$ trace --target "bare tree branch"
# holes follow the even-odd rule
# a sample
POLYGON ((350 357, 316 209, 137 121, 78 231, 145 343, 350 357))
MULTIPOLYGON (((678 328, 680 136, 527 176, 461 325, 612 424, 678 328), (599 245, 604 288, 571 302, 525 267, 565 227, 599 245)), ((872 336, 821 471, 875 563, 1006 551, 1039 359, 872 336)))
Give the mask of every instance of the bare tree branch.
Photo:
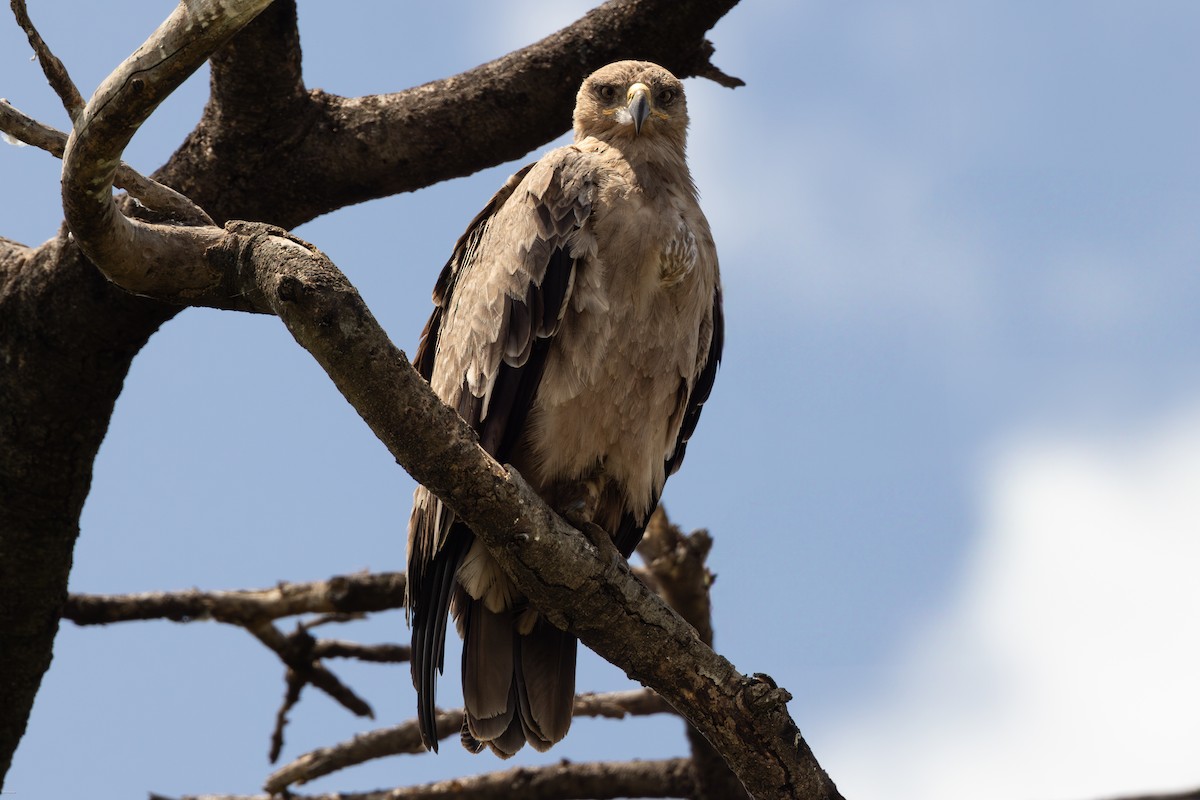
MULTIPOLYGON (((175 219, 193 224, 215 224, 208 215, 188 198, 172 189, 142 175, 122 161, 114 178, 114 184, 119 188, 125 189, 140 202, 175 219)), ((11 7, 18 24, 25 33, 50 86, 60 98, 72 122, 78 119, 85 107, 84 100, 62 61, 51 51, 30 19, 24 0, 11 0, 11 7)), ((27 117, 0 98, 0 130, 27 144, 35 145, 61 159, 68 135, 27 117)))
POLYGON ((307 631, 329 617, 299 626, 291 635, 285 635, 269 622, 280 617, 311 613, 335 613, 343 616, 400 607, 403 601, 404 577, 401 573, 361 574, 302 584, 281 583, 272 589, 209 592, 192 590, 121 595, 70 595, 63 617, 83 626, 137 620, 166 619, 178 622, 214 620, 243 627, 279 656, 287 667, 285 696, 277 715, 271 739, 270 759, 273 763, 281 752, 288 711, 297 703, 304 685, 310 683, 356 715, 374 717, 369 705, 319 661, 323 658, 338 657, 380 662, 408 661, 409 647, 398 645, 370 645, 313 638, 307 631))
MULTIPOLYGON (((205 211, 183 195, 168 187, 142 175, 122 161, 118 167, 114 179, 114 185, 125 190, 145 206, 160 212, 176 220, 192 224, 211 225, 215 224, 205 211)), ((32 119, 25 115, 5 100, 0 98, 0 130, 19 141, 43 150, 58 158, 62 157, 68 137, 65 133, 32 119)))
POLYGON ((25 115, 9 103, 7 99, 0 98, 0 131, 22 143, 36 147, 61 159, 67 138, 66 134, 52 127, 43 124, 25 115))
POLYGON ((34 26, 28 14, 24 0, 11 0, 10 5, 19 26, 24 31, 44 73, 52 88, 62 101, 70 119, 76 120, 84 108, 84 101, 62 62, 50 50, 34 26))
MULTIPOLYGON (((519 768, 411 787, 360 793, 344 793, 313 795, 288 795, 294 800, 445 800, 452 797, 456 800, 509 800, 516 797, 525 800, 607 800, 613 798, 672 798, 687 797, 691 789, 691 775, 688 759, 669 759, 658 761, 563 763, 545 767, 519 768)), ((236 796, 232 795, 204 795, 184 797, 178 800, 273 800, 277 795, 236 796)), ((149 800, 170 800, 153 793, 149 800)))
MULTIPOLYGON (((706 531, 697 531, 686 537, 678 526, 671 524, 664 509, 660 506, 652 516, 638 551, 645 561, 649 572, 654 575, 658 592, 696 631, 705 645, 713 646, 713 632, 709 589, 714 579, 705 564, 713 542, 706 531)), ((705 737, 693 725, 687 724, 687 734, 691 747, 695 784, 693 800, 736 800, 749 797, 741 782, 705 737)))
POLYGON ((702 641, 711 646, 713 638, 709 589, 714 579, 705 563, 712 546, 712 540, 707 531, 699 530, 685 537, 679 527, 671 523, 661 505, 652 515, 643 538, 637 549, 647 565, 648 571, 654 576, 659 592, 667 603, 695 628, 702 641))
POLYGON ((284 731, 288 722, 288 712, 299 703, 306 681, 289 668, 285 675, 285 694, 282 702, 276 714, 275 722, 270 740, 268 759, 271 764, 276 763, 284 746, 284 731))
POLYGON ((269 589, 222 591, 185 590, 174 592, 156 592, 126 595, 70 594, 63 617, 82 626, 139 620, 164 619, 179 622, 209 619, 240 625, 310 613, 364 613, 402 607, 405 587, 404 573, 386 572, 336 576, 327 580, 302 583, 283 582, 269 589))
POLYGON ((599 693, 583 693, 576 696, 573 713, 577 716, 588 716, 615 719, 622 719, 628 716, 640 716, 664 713, 676 713, 674 709, 657 693, 650 689, 644 689, 599 693))
MULTIPOLYGON (((264 790, 272 794, 285 792, 292 786, 303 784, 324 776, 374 759, 397 755, 425 753, 416 720, 409 720, 402 724, 361 734, 339 744, 314 750, 299 757, 270 775, 264 785, 264 790)), ((579 717, 589 716, 609 718, 618 718, 675 712, 658 695, 650 690, 643 689, 623 692, 593 693, 576 696, 574 714, 579 717)), ((436 722, 439 739, 446 739, 461 732, 463 724, 464 709, 438 711, 436 722)))
MULTIPOLYGON (((263 127, 246 136, 228 136, 230 103, 255 104, 252 92, 211 103, 199 125, 155 177, 185 194, 220 222, 235 217, 265 218, 292 225, 355 202, 420 187, 510 159, 550 139, 566 128, 571 98, 578 81, 600 63, 634 55, 653 58, 683 76, 705 72, 712 48, 703 35, 737 0, 615 0, 563 31, 498 62, 417 91, 351 100, 310 91, 282 125, 263 127)), ((0 346, 11 380, 0 381, 0 403, 10 422, 0 429, 0 584, 13 589, 0 598, 0 649, 5 655, 5 679, 0 681, 0 782, 21 737, 50 654, 64 602, 80 512, 90 486, 92 464, 132 360, 151 334, 182 307, 130 295, 106 282, 82 256, 66 231, 35 249, 0 239, 0 346)), ((288 48, 290 9, 278 6, 243 34, 258 38, 252 46, 223 48, 214 56, 247 75, 261 46, 269 60, 288 48)), ((155 217, 130 203, 123 207, 130 216, 155 217)), ((150 270, 175 266, 150 254, 150 270)), ((184 280, 176 296, 186 298, 190 291, 184 280)), ((101 191, 100 182, 82 190, 101 191)))
POLYGON ((179 300, 211 303, 214 297, 233 302, 229 307, 250 311, 255 307, 236 294, 230 298, 227 286, 211 284, 216 276, 203 262, 202 253, 223 243, 225 234, 215 227, 178 227, 153 225, 125 217, 115 206, 110 191, 121 153, 150 113, 220 46, 269 4, 269 0, 248 0, 224 5, 213 3, 180 4, 149 40, 106 79, 77 120, 63 156, 63 202, 67 223, 84 253, 114 281, 130 292, 169 299, 163 289, 165 284, 179 300))
MULTIPOLYGON (((285 696, 279 709, 271 739, 270 759, 274 762, 282 748, 288 712, 297 703, 304 685, 311 682, 357 714, 370 708, 316 662, 323 658, 349 658, 382 663, 407 662, 411 648, 405 645, 385 644, 370 645, 326 639, 314 639, 298 644, 265 621, 307 613, 334 613, 343 617, 402 606, 405 578, 402 573, 360 573, 307 583, 282 583, 270 589, 207 592, 196 590, 118 595, 70 595, 64 617, 81 625, 164 619, 180 622, 213 620, 246 628, 288 665, 285 696)), ((292 774, 304 774, 315 765, 333 764, 330 771, 385 755, 424 752, 413 722, 394 728, 373 732, 329 749, 335 756, 317 750, 279 771, 280 781, 303 782, 326 772, 295 779, 292 774)), ((620 718, 627 716, 675 712, 657 693, 644 689, 625 692, 580 694, 576 699, 575 715, 620 718)), ((442 739, 457 733, 462 726, 462 710, 443 712, 442 739)), ((300 633, 306 635, 314 623, 305 623, 300 633)))
POLYGON ((317 639, 313 647, 313 653, 315 658, 350 658, 365 662, 382 663, 404 663, 410 661, 411 650, 408 645, 388 644, 379 644, 369 645, 341 640, 317 639))
POLYGON ((345 708, 358 716, 374 718, 374 714, 369 704, 345 685, 313 655, 314 639, 300 626, 293 634, 286 636, 269 622, 249 623, 246 628, 263 644, 277 654, 280 658, 300 679, 323 691, 345 708))
POLYGON ((502 468, 479 446, 471 429, 437 397, 385 335, 351 285, 320 252, 278 229, 237 223, 225 230, 151 225, 122 217, 111 201, 110 186, 122 149, 152 111, 216 47, 261 10, 263 0, 239 3, 197 3, 180 6, 143 46, 108 78, 89 103, 73 133, 64 158, 63 197, 68 222, 82 250, 108 277, 129 290, 168 299, 277 314, 332 378, 335 384, 405 468, 446 502, 479 536, 522 592, 553 624, 574 631, 586 645, 665 697, 709 739, 754 795, 761 797, 838 797, 835 787, 816 762, 785 708, 790 695, 765 676, 745 677, 697 638, 695 631, 631 574, 623 559, 602 559, 584 536, 561 521, 516 472, 502 468))
MULTIPOLYGON (((605 63, 625 58, 643 58, 663 64, 680 77, 701 76, 717 79, 724 74, 710 63, 714 47, 703 37, 737 0, 610 0, 570 26, 520 50, 457 75, 400 92, 349 99, 311 89, 298 100, 299 73, 290 69, 290 55, 277 43, 291 40, 284 7, 267 13, 250 27, 255 28, 271 17, 278 26, 244 47, 236 40, 214 56, 214 95, 200 124, 157 178, 185 193, 221 221, 233 216, 292 227, 336 208, 420 188, 519 158, 568 129, 577 88, 584 77, 605 63), (212 169, 224 174, 256 176, 244 186, 215 186, 203 176, 212 169), (252 78, 260 68, 279 92, 268 98, 253 91, 252 78), (255 112, 264 105, 276 113, 255 112), (223 125, 231 116, 238 125, 223 125)), ((721 81, 723 85, 741 84, 736 78, 721 81)))
MULTIPOLYGON (((425 752, 416 720, 410 720, 399 725, 359 734, 347 741, 331 746, 319 748, 302 755, 274 772, 265 781, 264 790, 272 794, 283 792, 290 786, 302 784, 323 776, 373 759, 402 754, 417 754, 425 752)), ((438 739, 445 739, 461 731, 464 715, 462 708, 448 711, 439 711, 436 720, 438 739)))

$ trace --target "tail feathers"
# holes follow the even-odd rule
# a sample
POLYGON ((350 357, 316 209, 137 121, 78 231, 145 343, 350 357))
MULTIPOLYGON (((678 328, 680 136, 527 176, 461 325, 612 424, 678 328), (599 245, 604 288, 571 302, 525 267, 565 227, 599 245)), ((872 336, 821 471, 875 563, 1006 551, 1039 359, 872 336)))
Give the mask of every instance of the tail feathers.
POLYGON ((503 759, 509 758, 516 754, 524 746, 526 739, 519 717, 514 717, 505 731, 497 738, 487 742, 488 746, 495 755, 503 759))
POLYGON ((462 656, 463 691, 469 731, 473 737, 482 742, 488 742, 498 738, 508 729, 515 715, 516 693, 513 678, 514 641, 513 616, 511 610, 497 614, 487 609, 480 600, 466 601, 466 613, 463 619, 465 637, 462 656))
POLYGON ((536 749, 543 752, 566 736, 571 724, 574 700, 577 641, 573 635, 558 629, 543 619, 539 619, 530 635, 519 637, 519 654, 514 664, 521 722, 529 743, 536 749))
POLYGON ((498 756, 506 759, 519 751, 528 740, 536 750, 545 751, 565 736, 570 726, 574 699, 577 643, 575 637, 540 619, 528 635, 520 635, 515 628, 515 613, 508 611, 497 614, 488 610, 480 600, 469 600, 462 620, 465 630, 462 678, 467 717, 462 737, 466 749, 476 752, 485 744, 498 756))
POLYGON ((433 586, 428 602, 414 606, 411 672, 418 697, 418 723, 424 745, 435 752, 438 748, 435 699, 436 675, 443 671, 444 651, 450 596, 455 590, 454 573, 456 564, 441 560, 433 565, 428 582, 433 586))

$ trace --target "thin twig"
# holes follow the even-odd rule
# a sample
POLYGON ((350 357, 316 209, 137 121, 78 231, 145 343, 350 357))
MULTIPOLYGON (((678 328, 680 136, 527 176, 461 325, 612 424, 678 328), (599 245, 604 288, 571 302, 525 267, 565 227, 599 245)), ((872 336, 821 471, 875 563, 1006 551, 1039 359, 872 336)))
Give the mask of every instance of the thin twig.
POLYGON ((313 647, 313 653, 316 658, 351 658, 366 662, 379 663, 403 663, 410 661, 411 647, 404 645, 383 643, 371 645, 334 639, 317 639, 313 647))
POLYGON ((363 613, 403 607, 405 578, 403 573, 383 572, 335 576, 327 580, 301 583, 282 582, 272 588, 226 591, 189 590, 118 595, 71 594, 68 598, 63 617, 81 626, 141 620, 160 619, 182 622, 211 619, 237 625, 310 613, 363 613))
POLYGON ((34 26, 28 14, 24 0, 11 0, 11 7, 18 24, 26 34, 31 47, 34 51, 44 74, 52 88, 61 100, 72 122, 78 119, 85 106, 84 100, 68 73, 64 65, 53 53, 46 44, 34 26))
POLYGON ((288 669, 285 676, 286 689, 283 701, 276 715, 276 722, 272 733, 269 751, 269 762, 275 764, 284 746, 284 730, 288 722, 288 712, 299 702, 305 682, 294 670, 288 669))
POLYGON ((335 612, 331 613, 326 613, 314 618, 303 621, 299 624, 306 630, 311 630, 314 628, 330 624, 338 624, 361 620, 365 618, 364 614, 349 612, 335 612))
POLYGON ((323 691, 344 707, 358 716, 374 718, 374 713, 370 706, 316 659, 312 653, 314 640, 301 627, 288 637, 267 621, 244 626, 262 643, 278 655, 282 661, 302 679, 323 691))
POLYGON ((403 602, 404 575, 396 573, 341 575, 325 581, 295 584, 283 582, 271 589, 207 592, 192 590, 124 595, 70 595, 64 617, 80 624, 104 624, 118 621, 164 619, 182 622, 212 619, 244 628, 282 659, 287 668, 285 697, 277 713, 271 737, 270 757, 273 764, 282 750, 289 711, 298 703, 303 685, 312 684, 356 715, 374 718, 371 707, 320 661, 329 657, 352 658, 379 663, 407 662, 410 648, 393 644, 366 645, 335 640, 317 640, 308 632, 317 625, 360 619, 363 613, 396 607, 403 602), (271 619, 315 612, 322 616, 298 623, 296 631, 287 636, 272 624, 271 619))
MULTIPOLYGON (((205 211, 188 198, 170 187, 143 176, 125 162, 121 162, 114 179, 114 185, 127 191, 129 195, 146 207, 164 214, 173 219, 190 224, 215 224, 205 211)), ((0 98, 0 131, 20 142, 35 147, 61 159, 67 142, 67 134, 33 119, 24 114, 5 99, 0 98)))
MULTIPOLYGON (((456 800, 508 800, 515 797, 524 800, 603 800, 628 797, 651 798, 685 798, 691 795, 692 781, 688 758, 676 758, 653 761, 562 763, 541 767, 524 767, 410 787, 359 793, 345 793, 310 795, 288 795, 294 800, 445 800, 452 797, 456 800)), ((278 795, 205 795, 184 797, 179 800, 274 800, 278 795)), ((171 800, 160 795, 150 794, 150 800, 171 800)))
MULTIPOLYGON (((291 786, 305 783, 340 770, 382 757, 407 754, 420 754, 426 752, 415 719, 398 725, 361 734, 334 746, 319 748, 303 755, 271 774, 264 785, 265 791, 278 794, 291 786)), ((589 716, 609 718, 618 718, 675 712, 653 690, 641 689, 621 692, 584 694, 576 697, 573 715, 578 717, 589 716)), ((436 719, 438 739, 445 739, 458 734, 462 729, 464 712, 462 708, 438 712, 436 719)))
MULTIPOLYGON (((174 219, 191 224, 214 225, 211 217, 193 201, 171 188, 142 175, 122 161, 114 180, 114 185, 125 190, 146 207, 165 214, 174 219)), ((24 0, 11 0, 10 4, 17 22, 24 32, 51 87, 62 102, 72 122, 77 121, 85 106, 85 102, 62 61, 54 55, 30 19, 24 0)), ((19 141, 38 147, 61 159, 67 140, 65 133, 26 117, 5 101, 0 100, 0 129, 19 141)))
POLYGON ((577 717, 587 716, 614 719, 622 719, 628 716, 643 716, 664 713, 673 714, 677 713, 663 698, 651 689, 643 688, 631 690, 599 693, 593 692, 579 694, 575 697, 573 714, 577 717))
MULTIPOLYGON (((348 740, 334 745, 315 749, 298 757, 269 775, 263 786, 266 791, 276 795, 291 786, 303 784, 329 774, 372 760, 389 756, 422 754, 426 752, 416 720, 409 720, 402 724, 359 734, 348 740)), ((447 711, 439 711, 435 717, 437 735, 441 741, 461 732, 465 712, 460 708, 447 711)))

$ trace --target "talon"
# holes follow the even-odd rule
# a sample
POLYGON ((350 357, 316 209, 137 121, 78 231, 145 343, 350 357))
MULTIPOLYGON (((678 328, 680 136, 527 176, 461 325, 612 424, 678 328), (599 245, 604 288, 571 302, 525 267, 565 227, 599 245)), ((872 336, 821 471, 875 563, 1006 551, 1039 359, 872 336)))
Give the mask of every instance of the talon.
POLYGON ((581 497, 569 503, 563 508, 561 513, 564 519, 569 522, 573 526, 582 530, 586 525, 590 524, 594 513, 588 509, 588 505, 584 498, 581 497))
POLYGON ((600 501, 601 488, 597 479, 589 479, 562 485, 558 488, 557 507, 561 516, 575 528, 582 530, 594 520, 600 501))
POLYGON ((589 522, 579 527, 604 560, 609 561, 620 558, 620 554, 617 550, 610 534, 597 524, 589 522))

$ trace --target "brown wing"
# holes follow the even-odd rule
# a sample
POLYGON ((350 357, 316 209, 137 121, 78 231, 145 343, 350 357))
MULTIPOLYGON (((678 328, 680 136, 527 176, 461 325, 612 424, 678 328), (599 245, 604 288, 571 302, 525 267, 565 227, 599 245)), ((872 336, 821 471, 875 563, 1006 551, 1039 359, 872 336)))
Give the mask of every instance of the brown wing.
MULTIPOLYGON (((434 293, 435 309, 427 325, 413 362, 441 398, 454 407, 479 434, 481 445, 502 463, 508 460, 520 437, 543 372, 550 343, 559 328, 571 297, 578 261, 595 247, 586 228, 594 192, 585 155, 569 146, 555 151, 514 175, 470 224, 439 278, 434 293)), ((442 672, 448 609, 456 587, 455 574, 473 536, 437 498, 421 487, 417 488, 409 530, 407 603, 413 628, 412 675, 418 694, 418 716, 425 744, 436 751, 434 707, 435 672, 442 672)))

